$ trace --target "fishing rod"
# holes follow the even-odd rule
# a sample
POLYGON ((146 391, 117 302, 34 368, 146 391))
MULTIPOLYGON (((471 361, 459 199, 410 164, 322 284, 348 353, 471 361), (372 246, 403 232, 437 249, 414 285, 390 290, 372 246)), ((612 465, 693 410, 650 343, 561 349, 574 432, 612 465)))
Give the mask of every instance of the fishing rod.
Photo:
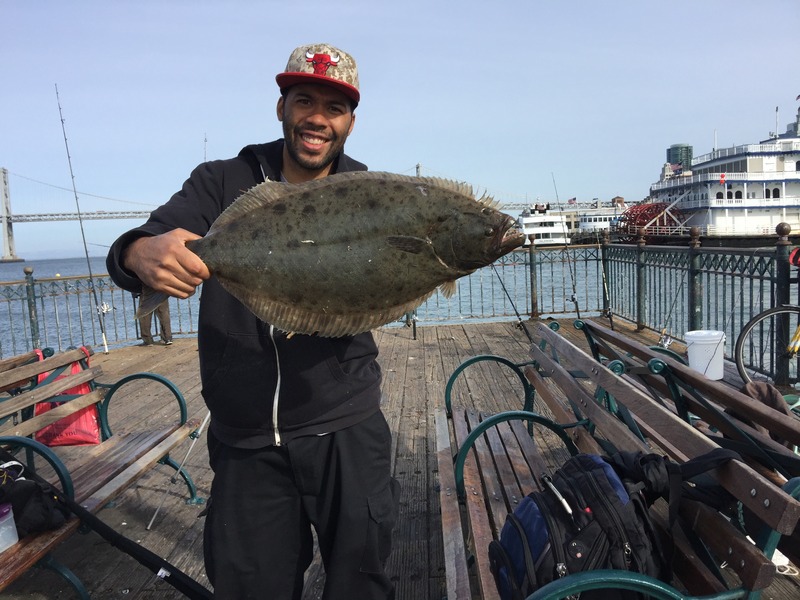
POLYGON ((111 309, 106 303, 100 304, 98 299, 89 257, 82 216, 75 180, 67 138, 64 119, 57 85, 56 83, 55 90, 59 113, 70 173, 72 185, 72 190, 74 195, 83 244, 85 256, 89 273, 90 290, 95 304, 95 308, 98 316, 104 351, 108 355, 108 348, 105 327, 105 313, 111 309))
POLYGON ((207 411, 206 415, 200 426, 192 435, 192 441, 186 453, 175 474, 171 477, 167 486, 165 487, 163 496, 151 519, 146 528, 149 532, 168 495, 168 493, 171 487, 177 480, 178 475, 182 474, 185 465, 198 439, 202 434, 210 418, 210 411, 207 411))
MULTIPOLYGON (((581 318, 575 280, 576 275, 573 272, 574 265, 569 253, 566 252, 566 246, 564 250, 567 257, 567 266, 572 286, 572 294, 571 301, 574 303, 577 317, 579 319, 581 318)), ((564 214, 560 201, 555 178, 553 173, 551 172, 556 198, 556 202, 558 207, 559 213, 564 214)), ((566 228, 566 223, 562 219, 562 228, 564 232, 565 238, 567 233, 566 228)))
POLYGON ((606 315, 609 320, 609 324, 612 331, 614 330, 613 311, 611 307, 609 290, 605 268, 605 263, 603 260, 602 249, 599 235, 595 230, 595 235, 599 257, 601 264, 601 275, 603 286, 604 302, 606 306, 606 315))
POLYGON ((502 288, 512 307, 516 315, 518 321, 518 325, 524 332, 531 344, 535 344, 535 341, 525 325, 523 320, 514 303, 513 299, 507 289, 502 278, 499 273, 495 264, 496 263, 492 263, 492 268, 500 283, 502 288))

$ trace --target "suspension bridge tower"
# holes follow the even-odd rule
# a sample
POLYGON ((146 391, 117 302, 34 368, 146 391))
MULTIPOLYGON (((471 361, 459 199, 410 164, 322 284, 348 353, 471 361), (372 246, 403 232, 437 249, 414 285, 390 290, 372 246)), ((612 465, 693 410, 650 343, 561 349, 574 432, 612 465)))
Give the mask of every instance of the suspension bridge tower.
POLYGON ((2 203, 0 210, 0 221, 2 228, 3 252, 0 258, 0 262, 22 262, 23 259, 16 256, 15 252, 11 214, 9 185, 8 182, 8 170, 3 167, 0 171, 0 176, 2 180, 0 183, 0 200, 2 203))

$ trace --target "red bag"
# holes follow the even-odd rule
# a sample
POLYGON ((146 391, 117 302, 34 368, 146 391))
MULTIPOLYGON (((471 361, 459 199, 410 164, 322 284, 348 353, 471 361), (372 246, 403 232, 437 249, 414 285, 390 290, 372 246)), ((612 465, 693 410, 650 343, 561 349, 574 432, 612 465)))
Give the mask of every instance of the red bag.
MULTIPOLYGON (((33 436, 36 440, 48 446, 73 446, 99 444, 101 440, 99 421, 99 409, 95 403, 43 428, 33 436)), ((35 416, 43 414, 65 402, 42 402, 35 405, 34 412, 35 416)), ((58 395, 73 395, 90 393, 92 389, 89 383, 85 382, 58 395)), ((70 374, 80 373, 83 369, 80 361, 75 361, 70 366, 70 374)), ((41 383, 51 374, 50 372, 39 374, 37 382, 41 383)), ((80 347, 86 355, 86 364, 88 367, 89 354, 85 347, 80 347)), ((40 361, 44 359, 40 349, 35 349, 40 361)), ((63 374, 58 376, 56 380, 67 375, 63 374)))

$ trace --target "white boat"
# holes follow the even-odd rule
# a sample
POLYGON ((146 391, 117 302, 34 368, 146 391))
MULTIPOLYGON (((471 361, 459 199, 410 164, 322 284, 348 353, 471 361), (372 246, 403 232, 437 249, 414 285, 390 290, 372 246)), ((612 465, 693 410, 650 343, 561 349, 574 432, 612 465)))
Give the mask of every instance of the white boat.
POLYGON ((645 227, 649 236, 688 236, 690 227, 698 227, 702 236, 717 238, 762 238, 775 235, 775 227, 782 222, 788 223, 794 233, 800 232, 800 108, 795 121, 789 124, 784 134, 771 133, 769 138, 758 143, 715 149, 709 153, 690 159, 690 168, 685 164, 668 163, 664 165, 660 179, 650 187, 650 200, 632 208, 622 221, 626 221, 631 234, 638 227, 645 227))
POLYGON ((523 210, 518 219, 521 228, 526 235, 525 247, 530 245, 532 239, 534 247, 560 245, 570 245, 569 228, 566 216, 562 213, 550 211, 550 204, 535 204, 523 210))

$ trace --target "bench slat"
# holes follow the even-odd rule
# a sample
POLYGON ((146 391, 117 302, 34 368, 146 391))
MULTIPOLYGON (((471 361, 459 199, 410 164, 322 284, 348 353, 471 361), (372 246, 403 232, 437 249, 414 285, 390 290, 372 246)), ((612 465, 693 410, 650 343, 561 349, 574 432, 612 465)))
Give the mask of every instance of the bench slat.
MULTIPOLYGON (((470 451, 464 465, 465 502, 468 515, 472 546, 469 550, 473 553, 478 574, 479 584, 484 599, 499 600, 499 595, 489 568, 487 548, 493 537, 481 478, 476 457, 476 452, 470 451)), ((469 434, 469 430, 465 413, 453 411, 452 422, 457 446, 460 448, 469 434)))
POLYGON ((0 402, 0 417, 11 415, 23 409, 54 397, 63 392, 84 383, 92 381, 102 373, 102 369, 98 367, 91 367, 74 374, 70 374, 44 385, 38 386, 29 391, 0 402))
MULTIPOLYGON (((666 439, 680 441, 683 456, 672 456, 676 460, 680 461, 703 454, 719 446, 675 415, 656 403, 645 394, 609 370, 596 363, 588 374, 595 383, 614 394, 618 399, 624 397, 628 408, 639 416, 643 422, 649 426, 648 433, 659 434, 666 439)), ((783 534, 792 534, 800 519, 800 504, 744 463, 737 461, 732 461, 716 470, 713 474, 722 485, 773 529, 783 534)), ((580 362, 582 354, 584 359, 588 356, 567 340, 544 326, 537 329, 555 347, 573 360, 580 362)), ((613 439, 619 448, 619 441, 630 435, 613 439)), ((600 428, 606 431, 604 422, 600 428)))
POLYGON ((442 523, 444 560, 448 598, 470 598, 470 587, 465 545, 461 521, 461 514, 456 497, 456 488, 453 461, 454 453, 451 446, 450 422, 443 408, 436 408, 435 415, 437 460, 440 489, 440 503, 442 523))
MULTIPOLYGON (((80 360, 86 359, 86 354, 80 349, 74 349, 58 353, 44 360, 28 364, 24 364, 13 369, 0 374, 0 390, 17 381, 23 380, 28 380, 40 374, 71 363, 80 360)), ((93 353, 91 348, 87 348, 91 357, 93 353)))
POLYGON ((21 422, 15 425, 12 423, 4 429, 0 429, 0 435, 13 435, 23 437, 31 435, 43 428, 88 406, 102 401, 104 396, 104 391, 96 390, 73 399, 42 414, 27 420, 21 422))

